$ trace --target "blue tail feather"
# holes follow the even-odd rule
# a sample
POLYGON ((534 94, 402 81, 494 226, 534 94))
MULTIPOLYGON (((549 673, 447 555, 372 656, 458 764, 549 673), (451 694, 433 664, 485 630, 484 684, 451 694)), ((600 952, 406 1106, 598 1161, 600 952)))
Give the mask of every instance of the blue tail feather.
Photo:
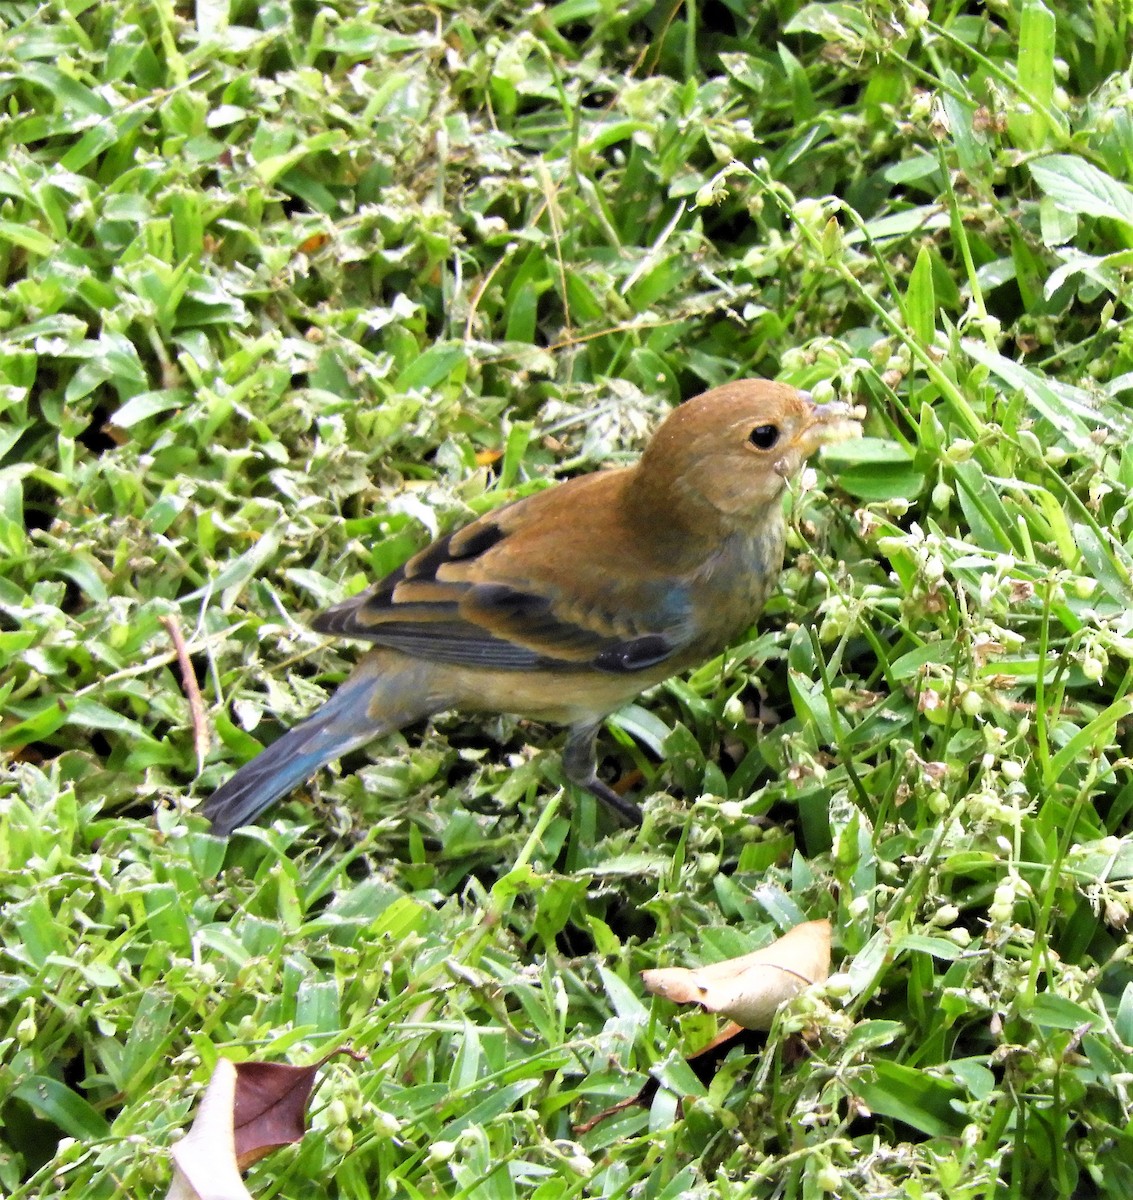
POLYGON ((347 680, 325 704, 244 765, 207 799, 200 811, 211 821, 213 833, 225 837, 241 826, 252 823, 263 810, 315 773, 320 767, 403 723, 374 718, 369 712, 377 680, 372 676, 360 675, 347 680))

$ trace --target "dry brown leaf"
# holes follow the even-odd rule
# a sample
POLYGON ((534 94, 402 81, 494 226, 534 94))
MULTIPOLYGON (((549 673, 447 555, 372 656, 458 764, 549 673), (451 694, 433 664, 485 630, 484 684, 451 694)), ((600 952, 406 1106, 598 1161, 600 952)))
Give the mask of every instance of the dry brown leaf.
POLYGON ((246 1061, 237 1064, 220 1058, 210 1080, 189 1133, 171 1147, 176 1169, 167 1200, 252 1200, 239 1173, 275 1148, 302 1140, 306 1127, 306 1109, 317 1071, 335 1054, 346 1053, 359 1060, 357 1053, 343 1047, 308 1067, 246 1061))
POLYGON ((708 1012, 719 1012, 747 1029, 769 1029, 777 1008, 813 983, 825 980, 829 973, 831 954, 831 926, 827 919, 800 924, 771 944, 750 954, 697 968, 660 968, 641 972, 646 990, 678 1003, 698 1003, 708 1012))
POLYGON ((306 1108, 317 1072, 326 1059, 307 1067, 298 1067, 285 1064, 247 1061, 237 1064, 238 1079, 233 1114, 234 1143, 237 1162, 243 1170, 277 1147, 301 1141, 306 1129, 306 1108))

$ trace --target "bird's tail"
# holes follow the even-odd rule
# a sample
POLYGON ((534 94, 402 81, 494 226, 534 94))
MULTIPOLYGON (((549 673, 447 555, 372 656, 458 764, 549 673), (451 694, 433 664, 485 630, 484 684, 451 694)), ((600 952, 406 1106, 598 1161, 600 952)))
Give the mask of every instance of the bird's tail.
POLYGON ((224 838, 238 828, 253 822, 267 807, 315 773, 320 767, 382 735, 436 711, 435 706, 428 703, 418 681, 396 670, 383 674, 364 661, 325 704, 244 765, 207 799, 200 811, 209 819, 213 833, 224 838))

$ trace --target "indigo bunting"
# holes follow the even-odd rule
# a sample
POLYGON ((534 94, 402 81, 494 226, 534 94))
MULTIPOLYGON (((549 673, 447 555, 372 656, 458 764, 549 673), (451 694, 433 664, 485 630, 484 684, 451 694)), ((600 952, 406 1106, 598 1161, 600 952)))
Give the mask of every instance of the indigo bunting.
POLYGON ((714 389, 671 410, 636 465, 578 477, 500 508, 433 542, 376 585, 319 615, 314 629, 375 644, 327 703, 238 770, 202 807, 216 834, 224 836, 247 823, 325 764, 383 734, 444 710, 508 712, 569 727, 562 760, 567 780, 591 792, 629 825, 642 821, 637 806, 608 787, 597 775, 595 738, 603 719, 647 688, 721 652, 753 623, 781 571, 786 531, 781 499, 788 480, 820 445, 861 432, 853 410, 840 403, 816 405, 808 394, 779 383, 743 379, 714 389))

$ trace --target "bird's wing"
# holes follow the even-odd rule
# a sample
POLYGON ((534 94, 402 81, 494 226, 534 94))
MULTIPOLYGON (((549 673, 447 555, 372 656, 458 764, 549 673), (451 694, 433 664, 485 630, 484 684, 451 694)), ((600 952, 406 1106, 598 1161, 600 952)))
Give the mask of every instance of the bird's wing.
POLYGON ((661 578, 635 579, 613 568, 594 567, 611 556, 589 555, 586 562, 564 564, 551 541, 516 536, 529 528, 527 499, 481 518, 457 532, 438 539, 374 587, 320 614, 312 624, 317 631, 367 640, 430 661, 504 670, 557 669, 628 673, 654 667, 682 650, 690 640, 690 601, 680 582, 661 578))

